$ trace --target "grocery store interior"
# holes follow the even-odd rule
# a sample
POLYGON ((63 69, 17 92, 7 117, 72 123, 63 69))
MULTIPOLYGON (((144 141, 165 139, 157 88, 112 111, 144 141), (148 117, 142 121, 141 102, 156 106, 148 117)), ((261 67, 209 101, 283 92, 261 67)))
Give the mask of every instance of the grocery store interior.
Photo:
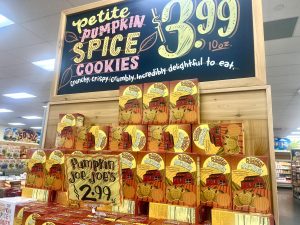
MULTIPOLYGON (((29 163, 37 164, 39 157, 46 158, 39 165, 45 165, 45 168, 39 173, 46 173, 47 167, 57 165, 53 161, 58 160, 59 154, 53 156, 51 163, 46 160, 49 153, 45 150, 45 156, 37 155, 33 150, 46 148, 65 150, 70 153, 70 149, 77 150, 75 146, 68 148, 66 141, 62 148, 57 147, 57 143, 61 141, 56 135, 56 131, 61 131, 66 129, 63 124, 74 120, 77 126, 85 116, 85 120, 88 121, 91 114, 96 118, 91 123, 93 127, 90 131, 92 134, 94 143, 96 135, 106 134, 101 129, 105 130, 102 125, 97 123, 99 121, 106 126, 115 122, 114 116, 119 109, 118 103, 115 104, 116 100, 116 96, 114 91, 107 94, 100 93, 93 95, 94 91, 87 95, 89 100, 85 102, 81 91, 80 97, 73 97, 71 93, 66 96, 53 96, 53 90, 57 91, 56 84, 58 78, 55 78, 59 66, 65 66, 66 60, 58 63, 58 59, 62 54, 59 50, 63 44, 60 39, 65 26, 61 26, 65 21, 61 16, 61 12, 68 9, 75 8, 74 12, 85 12, 89 7, 79 10, 83 5, 91 3, 90 8, 97 8, 98 1, 90 0, 0 0, 0 225, 8 225, 13 224, 16 219, 16 214, 5 220, 5 214, 3 210, 6 204, 13 204, 14 200, 5 202, 1 202, 1 198, 6 199, 17 196, 31 197, 27 199, 37 199, 41 200, 41 195, 47 195, 45 202, 49 202, 53 199, 64 199, 60 201, 63 202, 71 195, 63 196, 63 187, 59 188, 61 192, 57 193, 56 197, 53 197, 51 188, 46 187, 47 179, 43 184, 44 188, 38 187, 38 178, 31 180, 32 176, 32 171, 27 171, 36 168, 29 163), (72 115, 70 120, 67 115, 72 115), (94 107, 99 109, 93 111, 94 107)), ((270 171, 269 175, 270 179, 266 182, 269 186, 269 197, 273 203, 269 203, 267 197, 260 193, 251 194, 248 209, 245 209, 245 203, 240 199, 237 208, 222 206, 225 212, 229 212, 228 217, 235 213, 235 209, 240 212, 251 215, 257 213, 263 218, 268 218, 268 222, 245 222, 247 219, 243 222, 236 222, 231 225, 251 225, 274 224, 274 219, 277 223, 275 210, 279 210, 279 220, 281 225, 294 225, 299 224, 300 216, 300 121, 299 113, 300 109, 300 0, 251 0, 256 3, 253 7, 253 12, 257 5, 262 4, 263 21, 258 21, 260 17, 254 23, 254 27, 258 24, 263 24, 264 34, 264 42, 256 45, 265 46, 265 63, 266 77, 266 84, 271 86, 271 91, 272 99, 268 102, 269 92, 267 87, 266 96, 261 97, 261 92, 265 93, 264 90, 265 85, 259 86, 261 84, 253 85, 253 89, 241 86, 236 92, 237 86, 215 86, 221 91, 207 90, 203 90, 203 106, 202 103, 202 93, 200 90, 200 109, 212 116, 205 116, 205 122, 211 120, 221 121, 230 120, 235 125, 243 124, 245 134, 242 138, 245 143, 250 139, 245 128, 251 127, 253 134, 252 136, 261 142, 261 148, 265 147, 263 138, 267 141, 270 151, 267 156, 246 154, 248 156, 254 156, 261 157, 263 162, 265 162, 270 171), (251 108, 247 109, 247 94, 242 93, 240 102, 234 98, 239 106, 231 106, 231 100, 233 95, 237 96, 239 92, 248 90, 253 99, 248 101, 251 108), (272 210, 264 209, 260 211, 252 211, 251 207, 261 204, 265 204, 266 198, 272 210), (208 111, 214 109, 214 102, 209 107, 209 101, 216 102, 219 100, 223 104, 222 107, 215 107, 220 113, 208 111), (259 120, 269 120, 265 125, 259 125, 259 120), (236 109, 233 115, 235 119, 230 118, 231 108, 236 109), (223 93, 225 89, 233 92, 222 95, 218 93, 223 93), (249 125, 248 118, 258 121, 249 125), (219 116, 223 111, 225 116, 219 116), (273 127, 272 131, 263 129, 269 129, 273 127), (263 117, 257 114, 265 114, 263 117), (259 128, 255 127, 257 122, 259 128), (244 113, 251 116, 244 116, 244 113), (274 197, 276 192, 278 196, 274 197), (275 203, 278 198, 278 204, 275 203), (255 131, 256 128, 261 130, 255 131), (216 119, 212 117, 216 115, 216 119), (251 91, 256 93, 251 94, 251 91)), ((158 212, 152 212, 148 202, 153 201, 158 204, 155 198, 145 197, 145 192, 153 193, 155 190, 158 196, 163 195, 161 189, 148 189, 148 183, 143 186, 136 185, 141 189, 137 189, 137 197, 133 188, 133 192, 134 198, 137 199, 142 195, 143 204, 136 204, 135 212, 138 212, 137 207, 141 207, 138 214, 145 214, 144 211, 151 211, 153 215, 157 215, 164 210, 168 210, 159 205, 155 206, 158 212), (146 201, 150 209, 143 205, 146 201)), ((204 219, 200 219, 201 224, 222 225, 216 219, 212 219, 213 216, 207 216, 207 209, 215 208, 214 203, 209 203, 205 202, 205 207, 200 209, 196 207, 192 208, 201 211, 200 214, 204 219)), ((195 2, 204 2, 206 8, 201 13, 197 10, 204 20, 208 18, 208 12, 209 6, 216 7, 215 4, 230 4, 231 1, 219 0, 195 0, 195 2)), ((210 187, 205 187, 202 191, 199 187, 198 194, 201 192, 208 202, 213 199, 221 199, 221 194, 227 194, 227 190, 212 192, 208 192, 213 189, 210 187), (214 195, 212 197, 208 196, 210 194, 214 195), (215 193, 219 193, 218 197, 215 193)), ((121 222, 115 218, 115 223, 110 220, 109 223, 99 222, 91 221, 81 224, 136 224, 128 219, 121 222)), ((180 199, 176 202, 184 207, 186 202, 181 199, 188 195, 182 194, 186 189, 188 193, 194 192, 186 187, 185 189, 180 186, 180 199)), ((165 200, 173 206, 179 186, 175 186, 169 190, 172 196, 172 200, 165 200)), ((30 221, 23 218, 20 223, 15 223, 15 225, 43 225, 48 223, 41 223, 37 220, 30 224, 30 221)), ((122 180, 126 183, 123 187, 124 196, 127 201, 128 194, 132 192, 132 185, 122 180)), ((171 2, 174 4, 194 4, 187 0, 169 0, 171 1, 163 0, 164 3, 171 2)), ((159 118, 153 125, 160 125, 164 117, 161 110, 159 118)), ((73 224, 63 220, 56 223, 52 221, 51 225, 73 224)), ((32 201, 24 200, 23 205, 28 204, 28 207, 36 207, 32 201)), ((99 195, 99 190, 107 195, 105 188, 103 190, 99 188, 90 193, 99 195)), ((90 144, 86 139, 81 143, 81 147, 85 149, 90 144)), ((230 125, 226 123, 218 126, 219 130, 226 129, 230 125)), ((103 7, 103 4, 117 1, 104 0, 99 2, 99 6, 103 7)), ((194 224, 195 220, 178 222, 178 224, 194 224)), ((172 223, 146 222, 138 224, 174 224, 172 223)), ((112 128, 109 128, 107 138, 113 139, 115 133, 110 134, 112 128)), ((156 176, 155 172, 147 174, 150 170, 141 178, 156 176)), ((236 198, 240 194, 233 194, 233 199, 229 201, 236 205, 236 198)), ((153 45, 147 46, 147 50, 140 50, 139 54, 147 54, 148 48, 150 49, 153 45)), ((134 130, 127 130, 122 132, 131 136, 131 132, 138 132, 134 130)), ((243 4, 240 2, 244 0, 239 0, 241 12, 237 15, 242 15, 243 4)), ((155 40, 163 39, 158 28, 158 35, 155 40)), ((239 146, 242 141, 236 141, 237 148, 241 149, 245 148, 239 146)), ((199 120, 198 116, 190 113, 188 121, 195 116, 199 120)), ((83 168, 83 164, 80 165, 72 164, 74 171, 76 166, 83 168)), ((244 194, 246 198, 249 192, 243 191, 237 193, 244 194)), ((69 191, 77 192, 74 184, 75 190, 69 185, 69 191)), ((222 196, 225 198, 219 201, 225 204, 227 196, 222 196)), ((157 144, 148 140, 148 146, 157 144)), ((131 44, 126 51, 132 49, 135 44, 131 44)), ((209 132, 206 141, 211 138, 212 133, 209 132)), ((105 146, 112 146, 116 143, 106 143, 105 146)), ((73 44, 72 40, 66 43, 65 46, 73 44)), ((139 120, 140 113, 132 120, 139 120)), ((248 24, 240 24, 240 27, 250 26, 248 24)), ((148 29, 148 25, 144 25, 141 29, 148 29)), ((78 75, 78 69, 75 76, 75 70, 71 78, 78 75)), ((197 189, 197 185, 192 182, 193 188, 197 189)), ((263 59, 261 63, 256 64, 260 66, 264 65, 263 59)), ((95 49, 97 43, 89 47, 95 49)), ((124 1, 130 4, 136 4, 131 1, 124 1)), ((74 129, 66 130, 66 132, 73 132, 74 129)), ((135 165, 138 169, 139 158, 135 165)), ((100 206, 105 208, 105 204, 99 203, 100 206)), ((126 125, 130 124, 122 121, 121 124, 126 125)), ((169 156, 166 156, 166 168, 169 156)), ((249 173, 247 178, 255 176, 249 173)), ((185 130, 184 125, 180 125, 182 130, 185 130)), ((240 22, 245 22, 247 19, 241 19, 240 22)), ((101 147, 103 143, 95 143, 101 147)), ((202 165, 202 159, 200 155, 200 165, 202 165)), ((215 210, 214 215, 221 212, 215 210)), ((168 179, 169 183, 176 181, 175 177, 172 182, 168 179)), ((132 8, 139 13, 138 8, 132 8)), ((144 97, 145 95, 145 89, 146 85, 144 83, 144 97)), ((199 132, 204 132, 202 126, 199 132)), ((150 37, 145 41, 151 42, 150 37)), ((81 51, 85 54, 82 50, 78 49, 77 54, 81 51)), ((125 174, 123 168, 121 176, 125 174)), ((202 181, 201 169, 200 168, 201 183, 202 181)), ((77 215, 75 211, 72 211, 73 215, 77 215)), ((186 215, 192 211, 185 211, 186 215)), ((164 135, 170 132, 163 131, 164 135)), ((126 201, 130 208, 132 205, 126 201)), ((66 78, 62 77, 61 83, 66 78)), ((149 112, 153 113, 150 106, 149 112)), ((193 113, 193 108, 188 110, 193 113)), ((89 138, 87 133, 84 138, 89 138)), ((13 211, 18 209, 18 204, 13 211)), ((224 22, 229 18, 223 18, 224 22)), ((140 57, 140 63, 142 63, 142 57, 140 57)), ((201 74, 199 80, 201 86, 201 74)), ((66 89, 66 93, 72 89, 66 89)), ((203 122, 201 111, 201 123, 203 122)), ((225 146, 228 146, 228 138, 225 146)), ((141 150, 143 155, 145 148, 141 150)), ((133 151, 140 151, 135 149, 130 149, 133 151)), ((63 159, 59 164, 63 165, 63 159)), ((125 106, 127 114, 127 108, 126 102, 125 106)), ((189 133, 191 139, 193 134, 189 133)), ((66 173, 71 171, 65 169, 66 173)), ((146 2, 149 0, 139 0, 146 2)), ((151 12, 155 15, 155 10, 151 12)), ((65 86, 60 84, 60 88, 65 86)), ((147 135, 147 130, 143 132, 147 135)), ((240 138, 240 133, 236 136, 240 138)), ((168 143, 163 145, 168 147, 168 143)), ((130 201, 136 203, 137 200, 130 201)), ((85 209, 85 214, 89 209, 85 209)), ((77 36, 82 39, 85 37, 77 36)), ((257 152, 255 149, 250 151, 257 152)), ((191 154, 190 158, 195 157, 191 154)), ((117 32, 126 32, 117 30, 117 32)), ((260 56, 259 60, 264 57, 260 56)), ((133 60, 131 65, 134 66, 133 60)), ((65 176, 61 175, 60 179, 65 176)), ((41 218, 47 217, 42 215, 41 218)), ((248 0, 244 2, 252 2, 248 0)), ((124 11, 123 15, 128 11, 124 11)), ((114 18, 118 18, 115 14, 114 18)), ((180 76, 176 80, 181 79, 180 76)), ((140 172, 136 172, 138 176, 140 172)), ((121 190, 121 186, 117 187, 121 190)), ((115 197, 114 201, 118 201, 115 197)), ((172 142, 175 142, 172 137, 172 142)), ((209 131, 209 124, 207 128, 209 131)), ((133 145, 133 139, 131 145, 133 145)))

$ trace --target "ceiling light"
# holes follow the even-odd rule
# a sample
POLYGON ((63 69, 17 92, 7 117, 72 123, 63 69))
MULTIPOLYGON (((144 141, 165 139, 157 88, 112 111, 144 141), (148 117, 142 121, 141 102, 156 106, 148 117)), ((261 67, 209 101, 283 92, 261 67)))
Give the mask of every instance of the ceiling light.
POLYGON ((30 120, 33 120, 42 119, 42 117, 36 116, 22 116, 22 118, 30 120))
POLYGON ((4 113, 13 112, 13 111, 8 109, 2 108, 1 110, 0 108, 0 113, 4 113))
POLYGON ((55 65, 55 59, 49 59, 47 60, 42 60, 33 62, 31 62, 35 65, 45 70, 50 71, 54 71, 55 65))
POLYGON ((40 130, 43 128, 41 127, 30 127, 31 129, 40 130))
POLYGON ((12 123, 8 123, 9 125, 16 126, 22 126, 26 124, 22 123, 14 122, 12 123))
POLYGON ((0 28, 8 26, 14 24, 14 22, 6 17, 0 14, 0 28))
POLYGON ((291 132, 291 134, 296 135, 294 134, 299 135, 300 135, 300 132, 291 132))
POLYGON ((3 96, 15 99, 20 99, 31 98, 35 98, 36 96, 23 92, 19 93, 4 94, 3 96))
POLYGON ((41 107, 46 108, 47 108, 47 105, 45 105, 41 107))

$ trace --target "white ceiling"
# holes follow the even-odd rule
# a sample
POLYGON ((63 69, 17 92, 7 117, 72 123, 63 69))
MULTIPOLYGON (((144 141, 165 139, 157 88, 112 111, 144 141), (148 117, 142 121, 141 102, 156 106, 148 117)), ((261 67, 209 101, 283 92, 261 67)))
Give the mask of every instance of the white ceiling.
MULTIPOLYGON (((31 64, 30 62, 45 59, 54 58, 56 51, 56 41, 61 10, 96 1, 89 0, 0 0, 0 14, 4 15, 15 22, 15 25, 0 29, 0 108, 8 108, 14 110, 14 113, 4 113, 0 114, 0 124, 6 126, 8 122, 24 122, 30 126, 37 126, 41 125, 41 121, 25 121, 19 118, 24 115, 36 115, 43 116, 43 110, 42 106, 49 100, 50 87, 53 76, 53 72, 47 72, 31 64), (39 97, 28 100, 12 100, 2 97, 2 93, 17 92, 19 91, 26 91, 39 97)), ((276 135, 284 135, 300 126, 300 95, 296 92, 300 87, 300 20, 298 20, 293 37, 289 38, 274 40, 266 42, 266 51, 268 83, 272 85, 273 97, 274 128, 281 128, 281 130, 275 129, 276 135)), ((300 16, 300 0, 263 0, 264 12, 264 21, 269 21, 300 16)))

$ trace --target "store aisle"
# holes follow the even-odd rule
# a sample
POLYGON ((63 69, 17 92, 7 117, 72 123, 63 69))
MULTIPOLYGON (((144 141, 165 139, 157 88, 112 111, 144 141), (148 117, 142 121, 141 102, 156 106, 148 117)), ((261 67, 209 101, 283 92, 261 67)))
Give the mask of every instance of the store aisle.
POLYGON ((283 225, 299 225, 300 217, 300 200, 297 200, 293 198, 291 189, 279 188, 278 193, 279 208, 280 218, 280 224, 283 225))

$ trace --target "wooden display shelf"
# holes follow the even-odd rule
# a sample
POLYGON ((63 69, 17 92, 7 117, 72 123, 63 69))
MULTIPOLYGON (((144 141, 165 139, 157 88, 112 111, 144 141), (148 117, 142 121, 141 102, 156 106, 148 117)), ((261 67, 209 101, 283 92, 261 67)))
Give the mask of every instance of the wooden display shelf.
POLYGON ((0 145, 13 145, 18 146, 33 147, 37 147, 41 144, 36 143, 20 142, 8 141, 2 140, 4 141, 0 141, 0 145))

